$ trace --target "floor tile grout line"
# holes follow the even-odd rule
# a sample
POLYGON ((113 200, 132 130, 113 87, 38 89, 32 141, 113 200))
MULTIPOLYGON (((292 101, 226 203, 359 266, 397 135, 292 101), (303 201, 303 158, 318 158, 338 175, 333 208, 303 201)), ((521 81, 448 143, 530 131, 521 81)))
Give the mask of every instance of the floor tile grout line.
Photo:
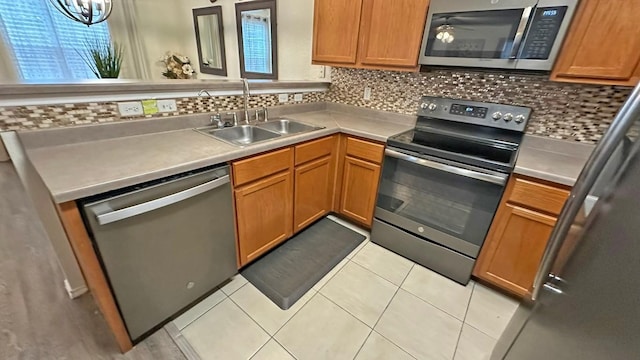
MULTIPOLYGON (((201 314, 187 324, 181 329, 179 329, 179 332, 182 333, 182 330, 186 329, 188 327, 196 321, 202 317, 225 300, 225 298, 228 298, 228 295, 225 294, 220 287, 217 287, 218 290, 214 291, 210 296, 214 294, 219 291, 224 295, 224 298, 217 303, 206 311, 201 314)), ((182 314, 179 316, 183 316, 186 312, 182 314)), ((173 322, 177 319, 175 319, 171 321, 173 322)), ((201 302, 205 300, 206 298, 201 301, 201 302)), ((187 312, 191 310, 190 308, 187 312)))
MULTIPOLYGON (((377 277, 394 286, 395 287, 400 287, 400 285, 397 285, 389 280, 378 274, 372 270, 354 261, 350 260, 353 264, 371 273, 377 277)), ((413 268, 412 266, 409 271, 413 268)))
POLYGON ((236 306, 246 315, 262 330, 268 335, 271 340, 272 337, 270 333, 264 328, 252 317, 238 304, 230 297, 229 296, 229 300, 236 306))
POLYGON ((458 337, 454 351, 453 357, 455 360, 455 355, 457 354, 460 343, 462 333, 464 329, 464 327, 466 323, 466 319, 469 309, 475 290, 476 283, 474 282, 472 286, 471 296, 469 298, 465 312, 462 322, 462 324, 458 337))
POLYGON ((386 311, 393 300, 394 299, 409 275, 415 266, 415 262, 409 270, 405 276, 401 283, 397 288, 393 295, 385 307, 376 321, 376 322, 372 328, 372 329, 376 329, 375 328, 386 311))
POLYGON ((349 311, 341 306, 331 299, 325 295, 319 292, 317 293, 329 301, 333 304, 340 308, 340 309, 344 311, 350 316, 354 318, 358 321, 366 326, 367 328, 372 329, 374 329, 349 311))
POLYGON ((275 338, 275 334, 273 338, 272 336, 272 340, 274 341, 286 351, 293 359, 297 360, 298 358, 292 353, 282 344, 275 338))
MULTIPOLYGON (((473 294, 473 290, 472 288, 471 294, 468 301, 467 307, 465 310, 465 314, 462 319, 459 318, 453 314, 446 310, 441 308, 437 305, 426 299, 425 299, 409 290, 403 288, 403 290, 427 303, 432 306, 445 313, 448 315, 453 317, 459 321, 462 321, 464 324, 464 320, 466 317, 466 313, 468 310, 468 306, 470 302, 470 300, 473 294)), ((475 283, 471 286, 475 287, 475 283)), ((419 266, 421 265, 417 264, 415 264, 419 266)), ((425 269, 429 270, 428 268, 425 269)))
POLYGON ((416 265, 414 262, 411 267, 398 287, 383 311, 381 313, 373 327, 371 332, 374 332, 388 341, 399 348, 399 349, 413 358, 417 359, 405 349, 391 340, 386 337, 375 330, 375 328, 378 324, 384 314, 388 309, 388 308, 394 299, 411 272, 416 265))
POLYGON ((311 289, 309 289, 314 291, 314 293, 308 301, 292 316, 276 331, 272 337, 273 339, 277 341, 276 336, 287 325, 295 316, 296 315, 310 303, 314 297, 318 295, 321 292, 314 290, 312 287, 311 289))
POLYGON ((356 353, 352 359, 353 360, 355 360, 359 354, 370 337, 373 332, 373 330, 372 328, 362 344, 361 345, 356 353))

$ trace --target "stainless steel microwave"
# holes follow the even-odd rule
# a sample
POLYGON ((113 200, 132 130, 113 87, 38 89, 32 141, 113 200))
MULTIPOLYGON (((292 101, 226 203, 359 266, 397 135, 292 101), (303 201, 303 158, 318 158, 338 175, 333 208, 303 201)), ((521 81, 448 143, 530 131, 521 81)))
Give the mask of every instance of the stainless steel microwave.
POLYGON ((420 64, 432 65, 534 70, 551 70, 574 13, 578 0, 431 0, 421 51, 420 64))

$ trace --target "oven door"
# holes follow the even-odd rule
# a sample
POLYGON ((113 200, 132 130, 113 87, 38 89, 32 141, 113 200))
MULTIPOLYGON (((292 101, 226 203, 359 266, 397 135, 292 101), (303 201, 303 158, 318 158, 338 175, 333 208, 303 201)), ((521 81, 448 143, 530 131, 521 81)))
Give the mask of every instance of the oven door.
POLYGON ((538 1, 534 0, 519 0, 483 1, 471 0, 453 1, 442 0, 431 2, 423 39, 420 64, 429 65, 462 66, 500 68, 516 68, 518 52, 531 14, 538 1))
POLYGON ((376 208, 375 217, 385 222, 476 259, 486 236, 503 193, 508 178, 506 174, 416 154, 387 147, 385 156, 376 208))

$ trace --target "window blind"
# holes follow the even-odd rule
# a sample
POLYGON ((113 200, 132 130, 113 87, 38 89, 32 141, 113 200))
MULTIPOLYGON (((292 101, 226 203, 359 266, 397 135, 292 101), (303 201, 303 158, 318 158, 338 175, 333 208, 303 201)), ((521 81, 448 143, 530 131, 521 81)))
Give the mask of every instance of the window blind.
POLYGON ((271 74, 271 45, 270 22, 267 18, 251 15, 242 14, 243 47, 245 70, 247 72, 271 74))
MULTIPOLYGON (((106 40, 110 39, 108 26, 105 22, 88 27, 66 17, 45 0, 21 0, 18 6, 15 2, 5 1, 0 1, 0 30, 7 46, 11 51, 12 60, 18 72, 18 77, 24 80, 37 81, 46 81, 92 79, 96 78, 75 50, 82 51, 86 40, 101 39, 106 40)), ((1 57, 8 54, 0 54, 1 57)))

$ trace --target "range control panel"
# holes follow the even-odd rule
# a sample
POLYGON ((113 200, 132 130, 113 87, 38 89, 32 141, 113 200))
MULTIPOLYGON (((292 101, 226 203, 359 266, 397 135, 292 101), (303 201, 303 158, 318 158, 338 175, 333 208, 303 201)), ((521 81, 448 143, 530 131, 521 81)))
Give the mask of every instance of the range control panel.
POLYGON ((488 110, 488 108, 486 107, 475 106, 459 104, 452 104, 449 111, 452 114, 478 118, 486 118, 488 110))
POLYGON ((471 101, 424 96, 421 99, 418 112, 418 116, 424 118, 431 118, 461 122, 478 125, 524 132, 527 123, 533 111, 527 107, 506 105, 502 104, 477 102, 471 101))

